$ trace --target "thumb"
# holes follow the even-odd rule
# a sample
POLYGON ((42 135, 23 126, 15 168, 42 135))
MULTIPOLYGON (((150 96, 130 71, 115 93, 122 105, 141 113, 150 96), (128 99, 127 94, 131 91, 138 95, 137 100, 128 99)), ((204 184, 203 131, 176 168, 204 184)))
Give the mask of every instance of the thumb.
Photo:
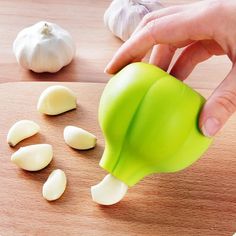
POLYGON ((202 132, 205 136, 212 137, 222 128, 225 123, 229 118, 236 110, 236 64, 234 64, 230 72, 222 83, 218 87, 210 97, 204 106, 201 112, 199 120, 199 126, 202 132))

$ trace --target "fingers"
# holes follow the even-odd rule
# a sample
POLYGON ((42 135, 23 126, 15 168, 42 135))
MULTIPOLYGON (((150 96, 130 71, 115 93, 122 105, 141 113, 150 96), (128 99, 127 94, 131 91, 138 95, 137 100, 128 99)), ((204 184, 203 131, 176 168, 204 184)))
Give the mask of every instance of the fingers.
MULTIPOLYGON (((169 66, 177 48, 177 47, 170 45, 157 45, 153 47, 153 48, 149 62, 149 63, 157 66, 166 71, 168 70, 169 66)), ((164 8, 160 10, 153 12, 150 13, 144 16, 143 20, 140 23, 134 32, 133 35, 139 31, 144 27, 151 21, 155 19, 159 19, 162 17, 186 10, 187 8, 188 10, 189 5, 187 4, 188 5, 171 6, 173 7, 164 8)))
POLYGON ((153 49, 150 58, 149 63, 157 66, 166 71, 168 70, 169 66, 174 55, 176 50, 176 47, 172 47, 171 45, 155 45, 153 49))
POLYGON ((169 67, 175 53, 178 48, 181 48, 186 46, 192 43, 192 41, 190 40, 186 40, 188 41, 178 43, 174 45, 162 45, 164 44, 159 45, 155 45, 152 51, 150 58, 149 63, 157 66, 166 71, 167 71, 169 67))
POLYGON ((190 5, 181 5, 177 6, 174 6, 161 9, 150 13, 144 16, 142 20, 139 24, 136 29, 133 33, 134 34, 135 34, 148 24, 151 21, 156 19, 160 19, 162 17, 169 15, 186 10, 189 6, 190 5))
MULTIPOLYGON (((105 72, 113 74, 117 72, 126 65, 138 59, 142 59, 149 50, 153 46, 157 44, 173 44, 177 42, 185 41, 189 39, 189 33, 192 27, 191 21, 188 14, 183 14, 177 13, 172 15, 163 17, 157 20, 152 21, 148 23, 145 27, 132 37, 123 44, 114 56, 111 61, 106 67, 105 72)), ((201 37, 204 37, 203 33, 201 37)), ((198 21, 194 21, 195 23, 198 21)))
POLYGON ((222 127, 229 118, 236 110, 236 65, 234 65, 232 69, 226 78, 215 91, 208 100, 204 106, 201 113, 199 121, 199 127, 201 128, 202 132, 205 136, 211 137, 215 135, 222 127))
POLYGON ((201 62, 206 60, 212 56, 202 45, 200 41, 194 43, 185 49, 179 57, 172 69, 170 73, 177 78, 181 80, 185 80, 195 67, 195 66, 201 62))
POLYGON ((181 80, 182 80, 186 79, 193 70, 197 64, 206 60, 212 56, 215 55, 220 55, 224 53, 222 48, 215 42, 210 40, 205 40, 207 41, 199 41, 192 44, 185 49, 181 54, 172 69, 170 73, 177 78, 181 80))

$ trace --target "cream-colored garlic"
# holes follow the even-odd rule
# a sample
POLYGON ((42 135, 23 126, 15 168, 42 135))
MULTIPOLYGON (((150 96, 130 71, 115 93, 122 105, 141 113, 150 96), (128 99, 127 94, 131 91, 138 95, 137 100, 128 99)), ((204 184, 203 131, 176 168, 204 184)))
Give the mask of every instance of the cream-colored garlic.
POLYGON ((46 167, 51 161, 53 157, 53 153, 52 146, 48 144, 34 144, 36 145, 31 145, 23 147, 22 147, 11 156, 11 161, 17 165, 19 167, 25 170, 32 171, 37 171, 42 169, 46 167))
POLYGON ((109 28, 112 33, 124 41, 125 41, 129 38, 136 28, 144 16, 152 11, 161 9, 163 7, 159 0, 113 0, 109 7, 106 11, 104 15, 104 21, 105 25, 109 28))
POLYGON ((45 72, 51 72, 51 73, 59 71, 63 67, 69 64, 72 60, 75 54, 75 44, 70 34, 65 30, 56 24, 44 21, 41 21, 19 32, 13 44, 13 51, 19 64, 23 67, 38 73, 45 72))
POLYGON ((105 177, 100 183, 96 185, 91 187, 91 193, 93 201, 99 204, 104 205, 112 205, 119 202, 121 200, 122 200, 126 193, 128 189, 128 186, 124 183, 116 178, 110 174, 109 174, 105 176, 105 177))
POLYGON ((42 194, 45 199, 49 201, 52 201, 57 199, 61 197, 65 190, 66 189, 67 179, 65 174, 63 170, 58 169, 53 171, 52 171, 48 178, 44 184, 42 190, 42 194))
POLYGON ((32 136, 39 132, 40 128, 39 125, 34 122, 30 120, 21 120, 17 122, 10 128, 10 129, 7 136, 7 143, 11 146, 13 147, 22 140, 32 136))
POLYGON ((57 115, 76 108, 76 97, 72 90, 64 86, 59 85, 55 85, 47 88, 42 92, 39 98, 37 106, 37 110, 42 113, 44 114, 51 115, 57 115))
POLYGON ((78 127, 72 126, 66 126, 64 130, 64 139, 65 141, 70 147, 81 150, 86 150, 92 148, 96 145, 96 136, 85 130, 78 127))

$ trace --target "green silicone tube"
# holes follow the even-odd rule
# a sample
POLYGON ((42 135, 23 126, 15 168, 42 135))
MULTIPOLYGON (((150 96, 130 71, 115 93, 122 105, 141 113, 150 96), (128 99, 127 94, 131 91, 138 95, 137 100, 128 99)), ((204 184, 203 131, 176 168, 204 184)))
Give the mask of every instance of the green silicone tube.
POLYGON ((210 138, 203 136, 198 127, 198 117, 205 100, 200 94, 164 71, 152 65, 143 63, 134 63, 127 66, 114 76, 107 84, 101 97, 99 108, 99 123, 105 138, 105 149, 99 165, 120 180, 127 184, 128 186, 132 186, 148 175, 153 173, 174 172, 184 169, 196 161, 207 149, 212 141, 210 138))

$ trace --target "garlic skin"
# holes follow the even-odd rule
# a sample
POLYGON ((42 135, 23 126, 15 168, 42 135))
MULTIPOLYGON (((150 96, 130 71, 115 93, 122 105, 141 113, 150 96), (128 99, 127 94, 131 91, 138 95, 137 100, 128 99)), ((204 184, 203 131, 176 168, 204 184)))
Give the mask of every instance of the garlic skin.
POLYGON ((64 130, 64 139, 66 143, 66 144, 75 149, 82 150, 86 150, 95 147, 96 143, 96 136, 85 130, 81 128, 74 126, 66 126, 64 130))
POLYGON ((17 122, 9 129, 7 136, 7 142, 10 146, 14 147, 16 144, 25 139, 34 135, 40 131, 40 128, 38 124, 30 120, 21 120, 17 122))
POLYGON ((65 30, 56 24, 44 21, 42 21, 35 24, 20 31, 17 36, 13 44, 13 51, 16 57, 18 63, 23 67, 38 73, 47 72, 53 73, 59 71, 63 67, 69 64, 72 60, 75 54, 76 47, 74 42, 70 34, 65 30))
POLYGON ((126 193, 128 189, 128 186, 124 183, 116 178, 110 174, 109 174, 104 177, 104 178, 100 183, 96 185, 91 187, 91 193, 93 201, 99 204, 104 205, 112 205, 117 203, 122 200, 126 193))
POLYGON ((72 90, 64 86, 59 85, 55 85, 47 88, 42 92, 39 98, 37 105, 37 110, 41 113, 49 115, 57 115, 76 108, 77 104, 76 103, 77 98, 76 97, 72 90))
POLYGON ((42 190, 42 194, 45 199, 49 201, 53 201, 59 199, 65 191, 67 183, 67 179, 64 171, 63 171, 59 169, 52 171, 48 178, 44 184, 42 190))
POLYGON ((122 40, 125 41, 130 37, 142 19, 145 15, 153 11, 161 9, 163 7, 159 0, 113 0, 112 2, 106 11, 104 15, 104 22, 106 27, 115 35, 122 40))
POLYGON ((48 144, 38 144, 34 145, 31 145, 23 147, 22 147, 11 156, 11 161, 21 168, 28 171, 37 171, 42 169, 46 167, 51 161, 53 157, 53 153, 52 146, 48 144))

